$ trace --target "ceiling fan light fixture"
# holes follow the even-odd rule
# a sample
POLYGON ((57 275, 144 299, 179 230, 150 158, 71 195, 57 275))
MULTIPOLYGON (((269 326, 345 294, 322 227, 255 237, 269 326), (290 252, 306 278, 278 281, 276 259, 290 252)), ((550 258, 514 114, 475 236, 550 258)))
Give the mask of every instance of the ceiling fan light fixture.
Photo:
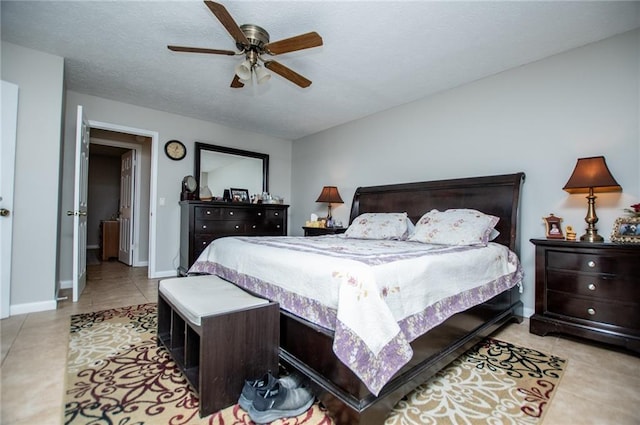
POLYGON ((258 65, 256 65, 254 69, 254 71, 258 84, 262 84, 268 81, 271 77, 271 75, 262 67, 258 65))
POLYGON ((233 18, 222 4, 211 0, 203 0, 206 5, 231 36, 235 42, 238 52, 227 50, 168 45, 169 50, 179 52, 224 55, 232 56, 245 54, 246 59, 234 67, 235 75, 229 87, 236 88, 245 87, 243 82, 252 81, 254 72, 258 84, 264 83, 270 79, 270 75, 266 70, 277 74, 302 88, 306 88, 311 85, 311 81, 280 63, 272 60, 264 62, 260 55, 267 54, 272 56, 322 46, 324 40, 315 32, 310 32, 272 42, 268 32, 262 27, 252 24, 238 26, 233 18), (259 68, 258 60, 263 61, 265 70, 259 68))
POLYGON ((247 59, 239 64, 235 67, 235 72, 238 77, 243 80, 250 80, 251 78, 251 74, 252 66, 251 61, 247 59))

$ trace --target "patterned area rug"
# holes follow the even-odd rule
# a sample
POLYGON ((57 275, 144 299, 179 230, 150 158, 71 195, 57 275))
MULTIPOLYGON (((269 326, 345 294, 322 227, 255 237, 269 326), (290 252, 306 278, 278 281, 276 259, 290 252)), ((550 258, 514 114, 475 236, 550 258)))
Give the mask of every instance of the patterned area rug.
MULTIPOLYGON (((192 424, 233 425, 253 424, 246 413, 236 405, 204 418, 198 416, 198 400, 167 352, 156 344, 156 303, 134 306, 72 316, 67 369, 64 419, 66 424, 116 424, 120 425, 149 424, 192 424)), ((397 404, 384 425, 417 424, 540 424, 566 366, 566 361, 537 351, 493 339, 486 339, 456 360, 397 404)), ((329 425, 334 423, 317 402, 309 411, 299 417, 273 422, 279 425, 329 425)))

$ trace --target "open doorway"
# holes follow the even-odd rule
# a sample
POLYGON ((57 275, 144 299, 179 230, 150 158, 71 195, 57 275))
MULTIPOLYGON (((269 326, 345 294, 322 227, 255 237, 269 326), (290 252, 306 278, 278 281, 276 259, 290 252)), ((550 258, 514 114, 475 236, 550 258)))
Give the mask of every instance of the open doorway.
POLYGON ((95 264, 100 261, 119 260, 128 265, 138 267, 149 266, 149 221, 150 163, 152 138, 150 137, 97 128, 91 128, 90 136, 88 194, 87 264, 95 264), (123 179, 124 163, 131 163, 132 159, 135 166, 123 179))

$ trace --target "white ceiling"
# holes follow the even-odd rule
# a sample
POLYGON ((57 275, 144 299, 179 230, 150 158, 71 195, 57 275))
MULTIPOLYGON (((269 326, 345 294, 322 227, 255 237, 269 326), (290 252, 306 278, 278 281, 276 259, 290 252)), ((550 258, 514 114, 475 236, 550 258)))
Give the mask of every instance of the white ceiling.
POLYGON ((170 52, 166 44, 234 50, 235 46, 231 37, 202 1, 1 1, 1 40, 64 57, 67 88, 79 92, 219 123, 223 125, 292 140, 558 53, 640 27, 640 2, 566 2, 336 1, 225 1, 225 6, 238 25, 249 22, 269 30, 272 42, 311 31, 319 32, 325 42, 322 47, 280 55, 274 58, 314 82, 304 90, 275 74, 267 84, 236 89, 229 88, 239 57, 170 52))

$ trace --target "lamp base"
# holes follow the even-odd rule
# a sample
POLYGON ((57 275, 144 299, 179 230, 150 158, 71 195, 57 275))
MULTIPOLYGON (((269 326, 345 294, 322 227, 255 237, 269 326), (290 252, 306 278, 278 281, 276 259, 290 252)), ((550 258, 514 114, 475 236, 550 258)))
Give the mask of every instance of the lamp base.
POLYGON ((595 211, 595 201, 596 197, 593 193, 593 187, 589 187, 589 196, 587 196, 588 202, 588 208, 587 215, 585 218, 587 225, 586 233, 580 237, 581 241, 592 243, 603 242, 604 238, 597 234, 597 230, 595 224, 599 221, 595 211))
POLYGON ((600 242, 604 242, 604 238, 598 234, 596 229, 587 229, 587 233, 586 233, 580 237, 580 241, 593 243, 600 242))

